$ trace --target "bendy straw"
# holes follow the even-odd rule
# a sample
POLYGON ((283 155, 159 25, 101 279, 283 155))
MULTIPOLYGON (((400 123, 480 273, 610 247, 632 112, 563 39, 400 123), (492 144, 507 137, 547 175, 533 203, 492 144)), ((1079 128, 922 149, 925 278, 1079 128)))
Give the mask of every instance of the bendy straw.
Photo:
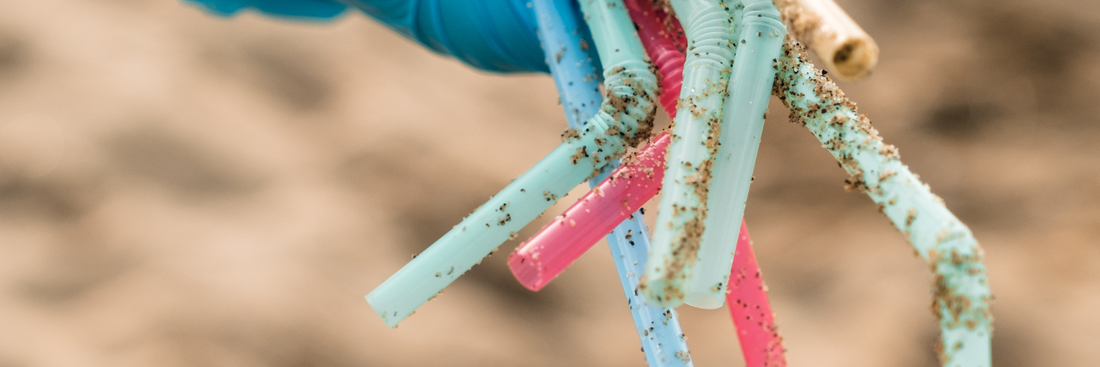
POLYGON ((846 188, 867 193, 880 209, 907 238, 917 252, 930 263, 935 276, 933 310, 941 324, 942 338, 939 350, 943 366, 991 366, 990 344, 992 316, 989 310, 990 294, 985 266, 982 262, 983 252, 968 228, 947 209, 944 202, 903 165, 894 146, 883 143, 867 117, 858 113, 855 106, 834 83, 806 59, 804 48, 789 39, 777 64, 778 71, 774 91, 791 112, 791 121, 804 125, 818 138, 849 174, 846 188))
POLYGON ((553 78, 570 128, 582 128, 585 121, 598 112, 602 98, 599 92, 600 78, 596 50, 587 29, 580 23, 578 6, 574 0, 532 0, 539 38, 546 57, 546 62, 553 78))
MULTIPOLYGON (((574 0, 533 0, 540 38, 547 55, 547 61, 556 84, 571 127, 597 112, 597 105, 601 99, 596 84, 597 75, 588 73, 594 69, 593 51, 587 31, 580 23, 580 13, 574 0)), ((645 305, 642 297, 635 291, 638 283, 636 274, 640 274, 648 249, 648 232, 640 212, 624 222, 621 217, 609 227, 621 222, 607 238, 647 362, 652 367, 665 366, 672 367, 691 366, 690 355, 675 312, 645 305)), ((516 273, 516 251, 508 258, 512 271, 516 273)), ((590 242, 594 243, 608 231, 603 230, 596 233, 590 242)), ((521 281, 524 285, 537 291, 527 283, 521 281)), ((597 181, 589 181, 594 185, 597 181)))
POLYGON ((600 169, 622 154, 627 146, 634 146, 648 137, 655 109, 656 77, 649 70, 641 44, 620 1, 602 0, 581 7, 595 9, 586 13, 599 56, 604 65, 606 97, 597 114, 588 120, 582 129, 571 129, 566 132, 564 142, 543 159, 466 218, 368 295, 366 299, 387 325, 394 326, 468 270, 575 186, 598 173, 600 169))
MULTIPOLYGON (((600 183, 594 185, 593 189, 509 256, 509 265, 517 280, 527 288, 537 291, 546 285, 620 222, 627 219, 658 192, 664 172, 665 155, 669 140, 667 132, 662 132, 641 150, 624 159, 624 163, 600 183)), ((672 15, 654 8, 649 0, 625 0, 625 4, 637 30, 647 54, 654 60, 662 81, 660 101, 672 105, 665 105, 665 112, 675 117, 675 100, 679 94, 684 58, 676 43, 681 32, 666 29, 666 25, 678 25, 672 15), (666 96, 673 96, 671 101, 666 96)), ((648 231, 624 231, 627 240, 637 236, 645 236, 648 244, 648 231)), ((543 34, 543 41, 552 37, 543 34)))
POLYGON ((669 150, 667 169, 662 184, 664 192, 660 201, 653 242, 640 289, 651 302, 662 307, 675 307, 682 303, 688 292, 688 283, 694 266, 706 215, 708 190, 713 160, 718 151, 721 111, 735 49, 733 23, 719 0, 672 0, 671 4, 682 24, 689 40, 683 75, 683 82, 669 150))
POLYGON ((746 367, 786 367, 786 363, 783 344, 776 325, 761 272, 756 260, 747 228, 743 221, 737 241, 736 251, 731 272, 729 276, 729 291, 725 294, 731 317, 736 327, 746 367))
POLYGON ((879 52, 876 42, 833 0, 773 0, 780 10, 792 36, 810 48, 822 60, 825 69, 846 80, 855 80, 868 76, 877 64, 879 52))
POLYGON ((774 62, 779 57, 786 32, 777 10, 770 0, 747 0, 745 6, 739 32, 739 43, 728 88, 729 96, 724 105, 718 153, 714 160, 707 206, 708 212, 704 222, 706 230, 703 234, 696 263, 685 302, 693 306, 708 309, 720 308, 723 304, 736 242, 745 206, 764 123, 764 118, 771 95, 771 89, 775 76, 774 62))
POLYGON ((686 43, 682 28, 676 18, 668 13, 668 9, 654 7, 650 0, 624 0, 632 19, 637 26, 637 31, 648 55, 658 69, 662 83, 662 92, 659 98, 661 105, 669 116, 674 119, 676 115, 677 104, 680 94, 683 77, 683 70, 685 59, 682 49, 686 43))

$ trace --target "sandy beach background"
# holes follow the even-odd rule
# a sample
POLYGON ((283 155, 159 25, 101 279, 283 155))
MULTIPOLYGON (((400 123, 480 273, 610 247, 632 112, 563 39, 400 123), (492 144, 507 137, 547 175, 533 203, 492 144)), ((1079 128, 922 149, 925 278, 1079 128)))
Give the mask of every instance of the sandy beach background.
MULTIPOLYGON (((551 79, 543 75, 506 76, 482 73, 426 51, 354 12, 331 24, 296 23, 248 14, 230 19, 213 17, 173 0, 10 0, 0 2, 0 367, 163 366, 644 366, 644 360, 606 244, 599 244, 541 293, 530 293, 513 280, 504 261, 517 242, 510 242, 395 329, 386 328, 362 297, 558 143, 565 123, 551 79)), ((984 248, 995 297, 994 366, 1090 366, 1100 359, 1100 38, 1100 5, 1093 1, 892 1, 846 0, 840 3, 876 39, 882 50, 880 66, 868 81, 840 84, 908 163, 973 231, 984 248)), ((939 332, 930 311, 930 277, 927 267, 864 194, 843 192, 845 174, 806 129, 786 121, 786 110, 771 104, 746 215, 793 367, 930 367, 938 365, 931 347, 939 332)), ((740 354, 726 308, 708 311, 682 307, 679 311, 696 366, 740 366, 740 354)), ((546 222, 544 218, 519 235, 524 239, 546 222)))

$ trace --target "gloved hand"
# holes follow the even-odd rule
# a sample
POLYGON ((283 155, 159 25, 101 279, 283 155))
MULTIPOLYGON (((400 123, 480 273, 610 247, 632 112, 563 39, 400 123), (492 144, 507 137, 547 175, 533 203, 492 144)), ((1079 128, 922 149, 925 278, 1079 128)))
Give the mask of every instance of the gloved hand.
POLYGON ((266 14, 288 17, 293 17, 319 19, 331 19, 343 13, 346 9, 347 5, 330 0, 183 0, 186 2, 193 3, 204 7, 211 12, 226 16, 233 15, 246 8, 254 8, 266 14))
POLYGON ((527 0, 344 0, 340 2, 333 0, 183 0, 197 4, 216 14, 230 16, 246 8, 252 8, 269 15, 301 19, 322 20, 332 19, 342 14, 350 4, 371 17, 407 37, 440 54, 454 57, 473 67, 487 71, 507 73, 520 72, 549 72, 536 33, 535 15, 527 0))

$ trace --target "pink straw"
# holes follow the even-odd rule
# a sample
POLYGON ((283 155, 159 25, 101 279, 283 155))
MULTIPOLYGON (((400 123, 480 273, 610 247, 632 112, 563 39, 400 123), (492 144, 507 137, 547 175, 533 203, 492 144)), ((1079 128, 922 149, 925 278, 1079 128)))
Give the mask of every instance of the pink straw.
POLYGON ((786 363, 782 339, 774 322, 774 316, 766 293, 767 289, 765 285, 752 248, 752 244, 747 228, 743 220, 735 252, 728 290, 726 295, 732 319, 737 330, 746 367, 786 367, 786 363))
MULTIPOLYGON (((664 172, 665 153, 670 140, 668 132, 662 132, 641 151, 623 159, 623 164, 582 198, 509 256, 509 265, 516 278, 527 288, 538 291, 602 238, 616 226, 626 219, 659 191, 664 172)), ((630 233, 625 237, 633 246, 630 233)))
POLYGON ((685 57, 682 51, 686 44, 686 37, 678 20, 665 9, 655 9, 650 0, 626 0, 625 4, 632 19, 636 23, 638 32, 647 53, 657 66, 659 73, 662 77, 662 92, 660 96, 660 102, 669 116, 674 119, 676 112, 676 101, 680 94, 685 57))

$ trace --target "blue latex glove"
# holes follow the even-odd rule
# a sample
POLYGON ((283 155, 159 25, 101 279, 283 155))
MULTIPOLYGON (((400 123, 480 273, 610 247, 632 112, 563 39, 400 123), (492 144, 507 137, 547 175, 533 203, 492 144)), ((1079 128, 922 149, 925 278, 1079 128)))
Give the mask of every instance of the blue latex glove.
POLYGON ((233 15, 246 8, 253 8, 267 14, 286 17, 324 20, 333 18, 343 13, 348 7, 344 4, 329 0, 183 0, 185 2, 199 5, 213 13, 225 16, 233 15))
POLYGON ((454 57, 478 69, 496 72, 549 72, 537 37, 534 13, 527 0, 344 0, 340 2, 332 0, 183 0, 187 2, 198 4, 213 13, 229 16, 249 7, 269 15, 318 20, 332 19, 343 13, 348 5, 355 6, 371 17, 407 37, 440 54, 454 57))

